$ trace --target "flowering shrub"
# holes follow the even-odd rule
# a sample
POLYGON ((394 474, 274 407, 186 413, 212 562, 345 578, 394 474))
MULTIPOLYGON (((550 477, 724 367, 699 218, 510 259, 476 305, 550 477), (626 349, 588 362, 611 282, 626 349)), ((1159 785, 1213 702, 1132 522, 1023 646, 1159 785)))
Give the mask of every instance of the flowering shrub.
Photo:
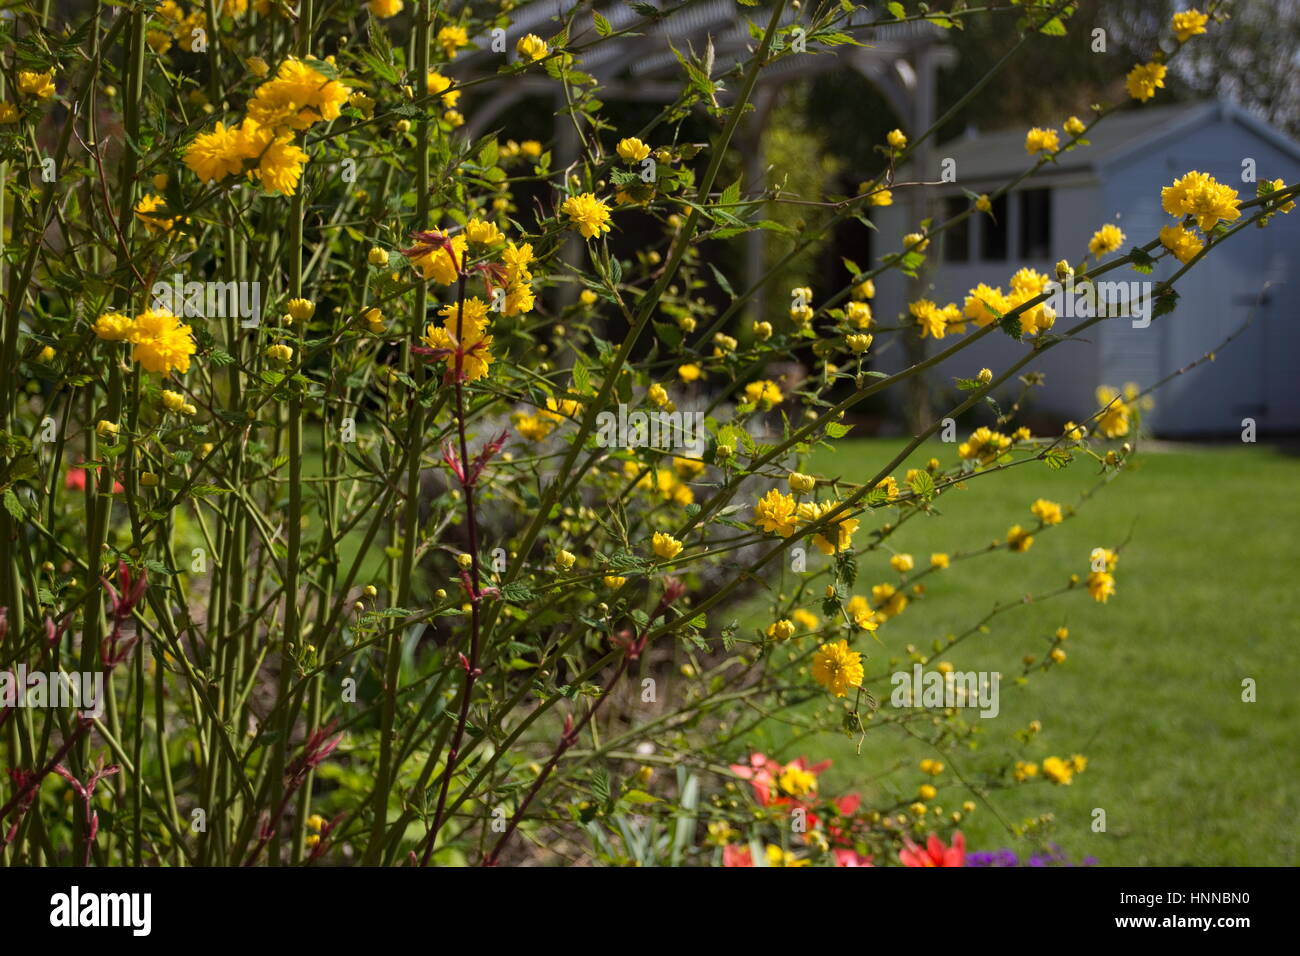
MULTIPOLYGON (((933 129, 890 132, 875 174, 854 197, 796 196, 726 179, 737 129, 763 72, 785 58, 853 43, 852 4, 752 11, 753 46, 733 72, 682 54, 683 90, 642 129, 617 129, 582 58, 606 43, 676 13, 639 5, 625 28, 575 9, 545 37, 512 28, 512 3, 441 8, 413 0, 246 0, 206 5, 120 3, 65 24, 25 11, 5 21, 0 140, 4 202, 0 680, 39 674, 103 689, 62 707, 30 680, 0 700, 8 789, 0 794, 0 852, 6 862, 205 865, 505 863, 558 856, 616 863, 952 866, 974 861, 957 826, 1005 787, 1072 785, 1086 757, 1037 756, 1033 724, 970 756, 985 685, 963 681, 948 658, 1015 604, 1002 604, 928 653, 906 642, 929 589, 991 552, 1025 553, 1084 507, 1039 497, 997 541, 910 555, 891 547, 895 530, 1013 466, 1053 472, 1088 459, 1106 484, 1130 465, 1151 388, 1104 389, 1088 418, 1042 436, 1002 412, 920 468, 898 470, 938 422, 869 474, 814 474, 812 455, 848 435, 845 413, 991 334, 1023 342, 1023 356, 1002 370, 973 369, 951 418, 977 406, 1047 350, 1085 334, 1104 314, 1058 328, 1049 275, 1021 267, 1001 286, 978 284, 961 304, 918 299, 900 317, 873 315, 874 279, 890 270, 917 277, 931 241, 1073 148, 1114 111, 1157 98, 1180 46, 1212 27, 1212 15, 1180 11, 1160 49, 1126 78, 1131 99, 1026 135, 1026 173, 943 223, 927 219, 876 263, 850 267, 841 289, 793 288, 788 322, 738 319, 759 288, 739 291, 698 243, 784 227, 764 214, 767 204, 818 203, 831 211, 827 228, 920 187, 898 172, 933 129), (936 756, 920 761, 915 794, 880 802, 823 792, 820 764, 753 754, 746 737, 766 720, 798 709, 815 755, 819 732, 918 734, 936 756), (476 103, 526 76, 564 95, 578 143, 570 157, 541 142, 464 132, 476 103), (892 376, 871 369, 874 354, 895 335, 936 341, 944 349, 892 376), (934 672, 890 696, 890 655, 934 672), (612 242, 629 223, 658 237, 632 254, 612 242), (473 51, 497 54, 491 70, 461 68, 473 51), (708 123, 707 144, 682 135, 690 116, 708 123)), ((1173 257, 1181 267, 1156 288, 1157 318, 1174 311, 1177 280, 1240 230, 1291 210, 1297 186, 1269 180, 1251 198, 1192 169, 1161 193, 1170 220, 1157 236, 1129 236, 1107 223, 1055 278, 1080 282, 1173 257)), ((1067 28, 1066 5, 1039 1, 995 9, 880 13, 882 22, 1009 16, 1022 45, 1067 28)), ((1032 600, 1117 598, 1120 541, 1060 569, 1060 586, 1032 600)), ((1066 660, 1064 627, 1012 669, 1023 679, 1066 660)), ((795 262, 817 237, 788 235, 795 262)))

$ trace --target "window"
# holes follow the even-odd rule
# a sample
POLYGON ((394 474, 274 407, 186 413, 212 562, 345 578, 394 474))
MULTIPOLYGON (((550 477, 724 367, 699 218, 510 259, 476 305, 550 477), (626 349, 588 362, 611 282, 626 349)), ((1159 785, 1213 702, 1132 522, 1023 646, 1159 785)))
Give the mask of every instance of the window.
MULTIPOLYGON (((970 226, 971 220, 969 217, 943 233, 943 260, 950 262, 966 262, 970 260, 970 226)), ((950 196, 944 200, 944 221, 950 220, 966 211, 970 206, 970 202, 965 196, 950 196)))
POLYGON ((1020 205, 1019 218, 1020 257, 1026 259, 1048 259, 1051 254, 1051 191, 1047 189, 1034 189, 1018 193, 1020 205))
POLYGON ((1009 252, 1008 203, 1005 193, 992 201, 991 215, 981 214, 979 218, 982 224, 982 259, 996 261, 1007 261, 1009 252))

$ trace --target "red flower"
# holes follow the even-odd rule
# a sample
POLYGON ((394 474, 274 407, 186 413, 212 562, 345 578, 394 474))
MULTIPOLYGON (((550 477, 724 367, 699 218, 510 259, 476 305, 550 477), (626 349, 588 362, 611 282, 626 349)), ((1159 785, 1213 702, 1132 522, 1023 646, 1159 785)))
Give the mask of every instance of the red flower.
POLYGON ((833 851, 837 867, 869 867, 873 866, 870 855, 859 855, 855 851, 847 849, 837 849, 833 851))
POLYGON ((965 862, 965 840, 962 832, 958 831, 954 833, 951 847, 946 847, 937 835, 932 833, 924 850, 908 840, 904 849, 899 851, 899 857, 904 866, 911 867, 963 867, 965 862))
POLYGON ((765 807, 796 802, 793 796, 782 792, 780 782, 781 775, 789 770, 795 770, 816 775, 822 773, 832 762, 828 760, 808 767, 806 759, 801 757, 788 764, 783 764, 760 753, 751 754, 749 763, 731 765, 730 769, 741 779, 749 780, 754 791, 756 800, 765 807))
MULTIPOLYGON (((65 488, 71 490, 84 491, 86 487, 86 468, 81 466, 69 467, 65 477, 65 488)), ((120 494, 124 492, 124 486, 114 479, 113 493, 120 494)))
POLYGON ((753 867, 752 852, 748 846, 728 845, 723 847, 723 867, 753 867))

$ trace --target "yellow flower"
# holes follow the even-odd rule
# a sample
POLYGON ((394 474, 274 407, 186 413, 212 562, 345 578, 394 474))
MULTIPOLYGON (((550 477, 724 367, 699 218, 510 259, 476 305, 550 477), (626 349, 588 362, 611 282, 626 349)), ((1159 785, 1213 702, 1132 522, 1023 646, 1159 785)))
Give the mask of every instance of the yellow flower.
POLYGON ((861 686, 864 676, 864 671, 859 653, 849 649, 846 640, 822 645, 815 655, 811 670, 814 679, 836 697, 844 697, 849 689, 861 686))
POLYGON ((792 491, 796 493, 806 493, 811 491, 815 488, 817 479, 813 476, 808 475, 792 471, 787 475, 787 482, 792 491))
POLYGON ((949 554, 939 552, 930 554, 930 563, 932 567, 940 569, 947 569, 950 565, 950 561, 949 554))
POLYGON ((183 161, 203 183, 218 182, 227 176, 241 173, 247 156, 245 140, 238 127, 227 127, 219 121, 211 132, 199 134, 187 147, 183 161))
POLYGON ((898 497, 899 491, 898 485, 896 479, 892 476, 888 476, 878 481, 875 488, 885 490, 886 500, 892 500, 898 497))
POLYGON ((16 105, 7 101, 0 101, 0 125, 5 125, 17 123, 19 116, 19 111, 16 105))
POLYGON ((1007 543, 1011 552, 1021 553, 1026 552, 1032 546, 1033 540, 1033 536, 1023 529, 1020 525, 1016 524, 1009 529, 1007 535, 1007 543))
POLYGON ((937 776, 943 772, 945 765, 940 761, 927 758, 921 760, 919 764, 919 768, 922 772, 933 776, 937 776))
POLYGON ((442 48, 444 54, 449 60, 454 58, 459 48, 467 46, 469 42, 468 32, 463 26, 455 25, 448 25, 441 28, 436 35, 436 41, 442 48))
POLYGON ((352 92, 351 88, 319 71, 308 62, 292 57, 282 63, 273 79, 260 85, 246 107, 248 115, 258 126, 267 127, 277 133, 284 127, 302 131, 317 122, 337 119, 352 92))
POLYGON ((53 80, 54 70, 43 73, 31 71, 20 71, 17 76, 17 87, 21 93, 35 96, 41 99, 52 97, 56 91, 53 80))
POLYGON ((1120 399, 1120 393, 1111 387, 1102 385, 1096 389, 1096 397, 1098 404, 1104 409, 1097 423, 1097 429, 1108 438, 1116 438, 1126 436, 1130 430, 1130 406, 1120 399))
POLYGON ((933 800, 937 795, 937 790, 932 784, 922 784, 918 789, 918 797, 922 800, 933 800))
POLYGON ((909 312, 917 321, 922 339, 928 336, 937 339, 943 339, 947 332, 947 318, 942 310, 932 301, 925 298, 909 304, 909 312))
POLYGON ((894 129, 887 134, 887 141, 890 147, 901 150, 907 146, 907 137, 900 129, 894 129))
POLYGON ((101 339, 109 341, 123 341, 129 338, 133 324, 130 318, 116 311, 109 311, 99 316, 93 326, 94 333, 101 339))
POLYGON ((870 347, 873 341, 873 336, 870 334, 851 334, 845 337, 845 341, 851 351, 856 354, 861 354, 867 351, 870 347))
POLYGON ((640 162, 649 156, 650 148, 637 137, 623 138, 617 145, 616 150, 620 158, 629 163, 640 162))
POLYGON ((1043 773, 1052 783, 1060 785, 1071 785, 1074 770, 1071 764, 1054 755, 1045 759, 1042 764, 1043 773))
POLYGON ((753 332, 756 339, 760 341, 766 341, 770 339, 773 333, 773 328, 771 322, 761 321, 755 321, 752 326, 753 332))
MULTIPOLYGON (((845 307, 846 319, 858 329, 865 329, 869 327, 872 321, 872 310, 869 303, 862 301, 852 301, 845 307)), ((871 292, 874 294, 874 287, 871 292)))
POLYGON ((249 177, 259 181, 266 192, 289 196, 295 193, 304 166, 308 159, 308 154, 293 143, 293 135, 287 132, 278 134, 247 117, 240 128, 240 134, 245 143, 246 156, 259 159, 257 167, 249 172, 249 177))
POLYGON ((468 241, 463 233, 459 233, 447 240, 448 245, 432 245, 427 248, 421 247, 422 251, 411 257, 411 264, 420 271, 423 278, 442 285, 451 285, 457 281, 459 267, 464 264, 468 241))
POLYGON ((647 391, 647 396, 652 403, 657 407, 662 408, 670 404, 670 399, 667 390, 660 384, 655 383, 650 385, 647 391))
MULTIPOLYGON (((1288 199, 1276 207, 1284 214, 1287 214, 1295 208, 1295 203, 1294 199, 1288 199)), ((1272 188, 1272 192, 1277 192, 1286 189, 1287 185, 1283 179, 1279 178, 1271 181, 1269 184, 1272 188)))
POLYGON ((579 294, 579 300, 582 305, 590 307, 598 301, 599 297, 593 290, 585 289, 579 294))
POLYGON ((602 579, 603 584, 608 588, 612 590, 616 590, 622 588, 626 582, 626 577, 617 575, 605 575, 602 579))
POLYGON ((1025 145, 1026 152, 1032 155, 1043 151, 1054 152, 1060 150, 1059 134, 1053 129, 1046 129, 1035 127, 1029 130, 1026 136, 1025 145))
POLYGON ((1177 39, 1180 44, 1185 42, 1193 36, 1206 33, 1205 25, 1209 17, 1193 8, 1185 11, 1174 13, 1171 19, 1171 25, 1177 39))
POLYGON ((962 459, 976 459, 983 463, 987 463, 999 457, 1011 444, 1010 437, 989 428, 982 426, 975 430, 967 441, 959 444, 958 453, 962 459))
POLYGON ((289 364, 293 359, 294 353, 292 347, 286 344, 280 343, 269 346, 266 350, 265 354, 267 358, 280 364, 289 364))
POLYGON ((183 394, 170 390, 163 390, 161 396, 164 407, 169 411, 178 412, 182 409, 185 404, 185 398, 183 394))
POLYGON ((459 357, 460 371, 465 381, 472 382, 485 377, 493 360, 491 350, 492 336, 487 334, 488 322, 488 306, 477 297, 470 297, 464 301, 462 310, 454 303, 443 306, 438 312, 443 318, 442 328, 432 324, 427 326, 423 340, 430 348, 449 350, 439 360, 446 363, 449 375, 454 375, 459 357))
POLYGON ((977 199, 975 203, 975 207, 977 211, 987 214, 991 213, 992 205, 990 198, 987 194, 981 194, 977 199))
POLYGON ((811 860, 796 858, 793 853, 787 851, 776 845, 767 844, 765 850, 768 867, 802 867, 811 865, 811 860))
POLYGON ((1165 64, 1153 63, 1135 65, 1126 78, 1126 88, 1131 98, 1144 102, 1154 97, 1156 89, 1164 87, 1164 78, 1166 74, 1165 64))
POLYGON ((694 363, 687 363, 678 367, 677 372, 678 376, 683 382, 690 383, 698 380, 703 376, 703 372, 700 366, 694 363))
POLYGON ((454 108, 458 102, 461 91, 449 89, 453 85, 453 80, 436 70, 429 70, 426 77, 426 91, 431 96, 442 94, 440 98, 443 105, 448 108, 454 108))
POLYGON ((662 559, 670 560, 678 555, 683 547, 682 543, 667 533, 657 532, 653 535, 652 544, 655 554, 662 559))
POLYGON ((963 315, 978 327, 983 327, 989 325, 1009 309, 1006 298, 999 287, 990 287, 981 282, 965 297, 963 305, 963 315))
POLYGON ((911 554, 902 553, 892 556, 890 560, 891 567, 900 574, 906 573, 914 569, 914 560, 911 554))
POLYGON ((1072 770, 1076 773, 1081 773, 1086 769, 1087 763, 1087 759, 1084 755, 1078 754, 1073 754, 1069 761, 1072 770))
POLYGON ((1084 122, 1077 117, 1072 115, 1067 119, 1063 125, 1064 131, 1072 137, 1076 137, 1082 134, 1086 128, 1084 122))
POLYGON ((533 262, 533 246, 529 243, 518 245, 510 240, 506 245, 501 254, 502 260, 506 266, 507 274, 507 281, 512 284, 527 283, 532 277, 528 267, 533 262))
POLYGON ((797 527, 795 517, 796 504, 792 496, 781 493, 778 489, 773 488, 769 490, 765 496, 757 501, 754 507, 754 523, 765 532, 778 534, 784 537, 794 534, 797 527))
POLYGON ((818 617, 805 609, 799 608, 792 611, 792 616, 795 624, 806 630, 814 630, 820 625, 820 621, 818 617))
POLYGON ((37 356, 37 362, 46 363, 54 359, 57 354, 56 350, 51 346, 48 345, 43 347, 37 356))
POLYGON ((494 223, 484 221, 477 218, 472 218, 465 224, 464 233, 469 242, 487 245, 491 245, 504 240, 505 236, 494 223))
POLYGON ((778 386, 770 380, 765 379, 748 383, 745 387, 745 394, 747 401, 764 409, 769 409, 782 402, 783 396, 778 386))
POLYGON ((576 556, 570 552, 562 549, 555 555, 555 564, 558 569, 566 571, 571 569, 576 562, 576 556))
POLYGON ((513 418, 514 423, 521 436, 531 441, 540 441, 546 438, 555 428, 555 422, 539 415, 532 414, 518 413, 513 418))
POLYGON ((162 197, 152 194, 145 194, 136 204, 134 208, 134 214, 150 234, 165 234, 173 229, 177 221, 176 217, 167 217, 157 213, 165 213, 166 203, 162 197))
POLYGON ((1087 579, 1087 587, 1090 595, 1097 603, 1107 603, 1109 598, 1116 593, 1115 579, 1111 573, 1094 571, 1090 573, 1087 579))
POLYGON ((245 65, 252 74, 261 79, 269 74, 269 65, 261 56, 251 56, 244 61, 245 65))
POLYGON ((99 420, 96 425, 96 433, 100 438, 114 443, 119 433, 119 424, 103 420, 99 420))
POLYGON ((1019 782, 1023 782, 1028 779, 1037 775, 1039 771, 1038 765, 1032 762, 1028 763, 1021 761, 1017 761, 1013 770, 1013 777, 1019 782))
POLYGON ((387 251, 380 247, 372 247, 367 254, 367 261, 372 265, 379 267, 386 267, 389 262, 389 255, 387 251))
POLYGON ((767 630, 767 636, 775 640, 786 640, 790 638, 794 635, 796 629, 794 623, 787 619, 780 619, 771 624, 767 630))
POLYGON ((609 232, 611 228, 609 224, 610 214, 609 207, 590 192, 568 197, 561 206, 560 211, 569 217, 570 223, 577 228, 584 238, 590 239, 609 232))
POLYGON ((299 298, 292 298, 287 304, 287 309, 288 313, 294 320, 303 321, 310 319, 314 315, 315 309, 315 304, 310 300, 299 298))
POLYGON ((1220 220, 1232 221, 1240 217, 1239 200, 1236 190, 1217 182, 1212 176, 1194 170, 1175 180, 1173 185, 1161 189, 1161 200, 1163 209, 1172 216, 1193 216, 1202 231, 1208 233, 1220 220))
POLYGON ((891 206, 893 204, 892 195, 892 191, 887 189, 881 189, 871 194, 869 201, 871 205, 881 207, 891 206))
POLYGON ((147 309, 136 318, 131 327, 129 340, 133 345, 132 357, 148 371, 169 375, 175 370, 184 373, 188 371, 191 356, 197 351, 190 326, 182 324, 178 318, 166 309, 147 309))
POLYGON ((1091 254, 1097 257, 1101 257, 1119 248, 1125 239, 1125 235, 1115 224, 1106 224, 1096 231, 1090 240, 1088 248, 1091 254))
POLYGON ((516 49, 519 55, 523 58, 530 61, 536 61, 548 55, 549 51, 547 44, 539 37, 534 34, 529 33, 517 41, 516 49))
MULTIPOLYGON (((843 510, 813 536, 813 543, 825 554, 829 555, 850 549, 852 545, 852 536, 860 524, 859 520, 848 516, 848 510, 843 510)), ((830 501, 819 504, 814 502, 803 502, 797 507, 796 514, 802 524, 811 524, 836 510, 840 503, 836 501, 830 501)))
POLYGON ((1038 498, 1031 506, 1031 511, 1043 524, 1048 526, 1060 524, 1063 519, 1062 510, 1059 504, 1046 499, 1038 498))
POLYGON ((886 582, 872 587, 872 604, 878 609, 877 613, 881 619, 887 620, 901 613, 906 607, 909 602, 907 596, 886 582))

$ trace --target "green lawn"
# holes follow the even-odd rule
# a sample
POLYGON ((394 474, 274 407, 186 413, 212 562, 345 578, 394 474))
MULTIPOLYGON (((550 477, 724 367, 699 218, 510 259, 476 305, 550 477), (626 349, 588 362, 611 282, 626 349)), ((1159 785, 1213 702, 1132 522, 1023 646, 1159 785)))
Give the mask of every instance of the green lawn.
MULTIPOLYGON (((956 756, 960 766, 984 760, 1013 743, 1009 734, 1037 717, 1044 727, 1024 759, 1085 752, 1091 763, 1071 786, 1029 785, 993 795, 1004 817, 1013 822, 1047 811, 1056 813, 1055 838, 1074 858, 1092 854, 1104 865, 1290 865, 1299 859, 1296 731, 1300 696, 1290 684, 1300 673, 1295 630, 1300 619, 1296 535, 1300 528, 1300 459, 1265 445, 1144 449, 1133 470, 1119 477, 1065 524, 1038 536, 1027 554, 1000 552, 928 577, 929 595, 881 630, 884 643, 867 665, 869 675, 910 642, 927 649, 934 639, 963 630, 995 603, 1058 586, 1072 570, 1086 574, 1090 548, 1115 545, 1131 535, 1117 570, 1118 593, 1105 607, 1078 593, 1013 610, 995 620, 991 629, 943 656, 961 670, 1002 669, 1001 715, 987 724, 980 752, 956 756), (1043 654, 1043 638, 1063 623, 1070 628, 1067 662, 1019 687, 1009 679, 1023 653, 1043 654), (1089 826, 1096 806, 1107 811, 1108 832, 1094 834, 1089 826), (1257 681, 1257 702, 1242 703, 1242 679, 1257 681)), ((970 549, 1004 534, 1010 523, 1033 524, 1028 505, 1040 495, 1068 505, 1096 482, 1096 467, 1082 458, 1058 473, 1036 463, 978 480, 940 500, 942 520, 915 517, 890 540, 924 566, 931 552, 970 549)), ((915 763, 933 753, 891 731, 869 733, 860 757, 852 740, 830 734, 799 742, 779 755, 834 759, 823 788, 911 796, 921 779, 915 763)), ((849 441, 812 464, 822 473, 864 480, 903 446, 896 440, 849 441)), ((963 823, 970 849, 1018 845, 990 811, 983 808, 963 823)), ((880 581, 895 580, 882 555, 861 561, 858 594, 880 581)), ((950 772, 943 773, 938 804, 955 809, 966 797, 950 772)), ((925 447, 897 475, 935 455, 951 461, 952 449, 925 447)), ((773 723, 755 744, 778 747, 784 730, 773 723)))

